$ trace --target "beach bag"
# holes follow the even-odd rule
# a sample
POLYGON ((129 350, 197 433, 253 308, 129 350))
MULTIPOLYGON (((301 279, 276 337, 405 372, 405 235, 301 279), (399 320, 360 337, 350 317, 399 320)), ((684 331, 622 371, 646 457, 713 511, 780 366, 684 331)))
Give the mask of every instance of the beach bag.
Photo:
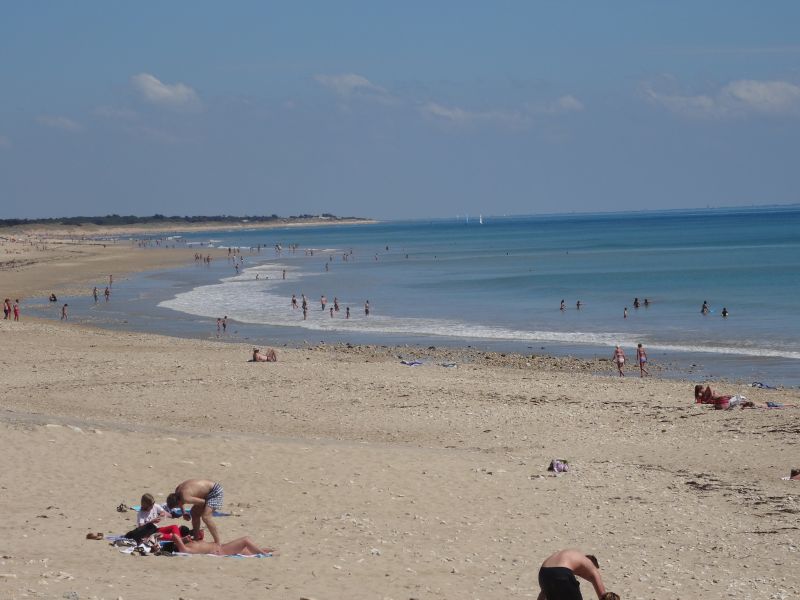
POLYGON ((553 459, 550 464, 547 470, 553 472, 557 474, 569 471, 569 464, 567 460, 563 459, 553 459))

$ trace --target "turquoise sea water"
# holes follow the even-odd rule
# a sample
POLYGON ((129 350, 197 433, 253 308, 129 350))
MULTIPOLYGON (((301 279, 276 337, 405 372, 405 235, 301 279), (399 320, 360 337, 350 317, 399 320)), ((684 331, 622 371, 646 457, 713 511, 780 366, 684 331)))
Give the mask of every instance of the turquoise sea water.
POLYGON ((490 217, 427 222, 418 221, 346 226, 185 234, 169 243, 243 248, 244 268, 237 276, 230 261, 216 260, 212 266, 135 282, 159 308, 155 315, 189 315, 203 318, 193 326, 211 327, 207 320, 224 315, 255 337, 303 340, 442 343, 525 351, 567 352, 587 356, 609 356, 617 342, 633 355, 636 343, 643 343, 652 357, 688 364, 702 362, 710 374, 765 380, 792 385, 800 384, 800 319, 797 315, 800 280, 800 209, 794 208, 506 218, 490 217), (292 293, 309 297, 308 321, 289 306, 292 293), (337 296, 342 310, 333 317, 319 309, 323 293, 331 304, 337 296), (633 308, 634 297, 651 301, 648 307, 633 308), (706 299, 713 312, 703 316, 699 308, 706 299), (368 298, 372 315, 365 317, 362 305, 368 298), (344 319, 345 306, 351 307, 351 320, 344 319), (300 246, 296 252, 287 251, 290 243, 300 246), (260 254, 247 250, 262 245, 260 254), (273 245, 283 245, 279 256, 273 245), (563 298, 567 310, 558 310, 563 298), (720 316, 726 306, 730 317, 720 316))

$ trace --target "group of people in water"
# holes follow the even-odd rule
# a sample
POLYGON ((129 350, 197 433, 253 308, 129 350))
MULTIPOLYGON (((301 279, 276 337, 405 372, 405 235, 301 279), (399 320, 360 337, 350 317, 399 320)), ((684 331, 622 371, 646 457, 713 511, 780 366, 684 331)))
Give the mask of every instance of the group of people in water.
MULTIPOLYGON (((309 302, 305 294, 301 292, 301 301, 299 305, 296 294, 292 294, 291 298, 290 305, 293 310, 302 309, 303 320, 308 320, 309 302)), ((328 301, 326 296, 322 295, 320 298, 321 311, 325 311, 327 306, 330 318, 334 318, 336 314, 340 312, 340 305, 338 297, 334 297, 332 306, 328 307, 328 301)), ((364 306, 364 313, 367 318, 370 314, 370 302, 366 299, 364 306)), ((350 306, 345 306, 345 319, 350 319, 351 315, 350 306)))

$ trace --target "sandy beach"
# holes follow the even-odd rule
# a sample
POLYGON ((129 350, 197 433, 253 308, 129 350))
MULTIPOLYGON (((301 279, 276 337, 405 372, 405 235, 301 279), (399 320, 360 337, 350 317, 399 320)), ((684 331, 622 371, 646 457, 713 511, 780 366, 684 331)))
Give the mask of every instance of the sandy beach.
MULTIPOLYGON (((606 586, 626 599, 787 599, 800 597, 800 576, 797 572, 800 482, 780 480, 800 463, 797 447, 800 408, 717 411, 694 403, 690 381, 614 377, 610 364, 582 366, 576 361, 488 357, 467 353, 455 368, 442 367, 434 357, 416 368, 402 365, 394 349, 330 347, 279 350, 278 363, 248 363, 251 346, 104 330, 26 318, 18 323, 1 321, 3 385, 0 391, 3 512, 0 546, 0 598, 265 598, 486 599, 536 598, 538 564, 556 549, 575 546, 597 554, 606 586), (218 519, 223 540, 246 535, 279 551, 273 558, 241 559, 202 557, 128 557, 104 541, 85 540, 86 533, 120 534, 132 528, 135 513, 114 510, 119 503, 134 504, 147 491, 161 501, 181 481, 194 476, 222 482, 229 516, 218 519), (556 477, 546 470, 551 458, 569 459, 571 471, 556 477), (607 376, 591 373, 605 365, 607 376)), ((14 298, 78 289, 99 278, 192 261, 192 249, 138 249, 129 244, 53 243, 42 249, 24 239, 0 243, 0 294, 14 298)), ((762 390, 711 382, 721 393, 742 393, 755 402, 799 403, 796 390, 762 390)), ((594 597, 584 582, 584 598, 594 597)))

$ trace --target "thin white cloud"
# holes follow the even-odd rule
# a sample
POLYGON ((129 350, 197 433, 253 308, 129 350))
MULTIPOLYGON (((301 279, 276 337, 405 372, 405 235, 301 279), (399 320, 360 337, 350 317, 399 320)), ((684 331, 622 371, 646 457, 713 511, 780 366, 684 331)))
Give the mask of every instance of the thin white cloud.
POLYGON ((420 111, 424 116, 446 122, 459 125, 478 124, 494 124, 517 129, 527 127, 531 122, 531 117, 524 113, 516 111, 493 110, 477 111, 468 110, 455 106, 449 107, 433 102, 429 102, 420 107, 420 111))
POLYGON ((129 120, 136 119, 139 115, 134 111, 127 108, 120 108, 108 106, 99 106, 93 110, 93 115, 100 117, 111 119, 129 120))
POLYGON ((366 78, 357 74, 349 73, 350 74, 328 75, 315 75, 314 78, 318 83, 334 92, 338 95, 347 98, 355 96, 383 96, 387 97, 390 95, 386 89, 371 82, 366 78))
POLYGON ((83 126, 79 123, 66 117, 51 115, 41 115, 36 118, 36 121, 41 125, 72 133, 77 133, 83 131, 83 126))
POLYGON ((168 84, 164 83, 154 76, 147 73, 141 73, 131 77, 131 84, 146 102, 156 105, 171 108, 177 110, 197 110, 201 108, 202 104, 195 90, 183 83, 168 84))
POLYGON ((434 102, 428 102, 420 107, 420 111, 424 116, 446 122, 465 125, 470 124, 492 124, 513 129, 524 129, 533 125, 537 118, 583 111, 585 107, 578 99, 571 95, 565 95, 551 102, 528 104, 521 110, 506 110, 494 109, 478 111, 469 110, 456 106, 447 106, 434 102))
POLYGON ((755 114, 778 116, 800 116, 800 86, 784 81, 737 80, 729 83, 710 94, 687 95, 671 93, 663 93, 656 90, 651 86, 644 86, 643 93, 649 101, 681 116, 700 118, 713 118, 738 117, 755 114))
POLYGON ((6 149, 11 148, 12 144, 10 138, 6 136, 0 135, 0 149, 6 149))
POLYGON ((572 95, 564 95, 551 102, 533 104, 528 104, 526 108, 531 114, 548 115, 556 115, 583 111, 585 107, 579 100, 572 95))
POLYGON ((732 104, 736 104, 756 112, 771 114, 787 114, 792 113, 797 114, 800 107, 800 86, 784 81, 768 81, 741 80, 730 83, 722 89, 722 96, 732 104))

